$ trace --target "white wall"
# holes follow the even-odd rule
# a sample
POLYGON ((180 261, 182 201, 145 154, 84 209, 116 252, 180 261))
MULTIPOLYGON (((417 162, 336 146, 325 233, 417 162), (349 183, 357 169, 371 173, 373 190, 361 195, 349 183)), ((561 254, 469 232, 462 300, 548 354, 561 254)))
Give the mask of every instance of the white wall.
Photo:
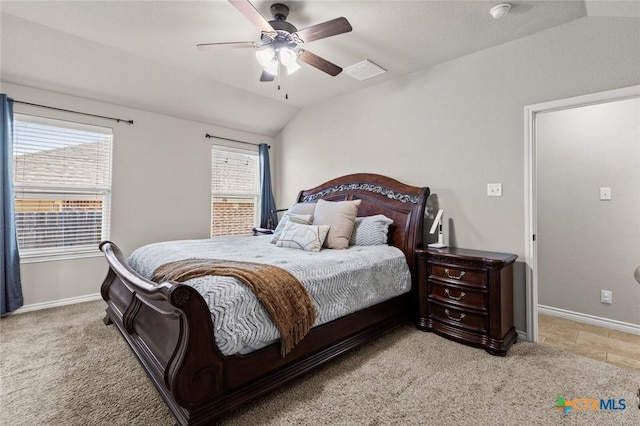
MULTIPOLYGON (((171 239, 208 238, 210 234, 211 146, 214 140, 205 138, 206 133, 256 143, 269 143, 275 151, 272 138, 124 107, 11 84, 3 83, 0 89, 12 99, 100 115, 135 120, 133 125, 16 104, 13 112, 39 115, 114 128, 113 160, 111 240, 117 244, 126 255, 136 248, 146 243, 171 239)), ((107 271, 106 261, 100 257, 82 259, 21 264, 24 305, 55 303, 61 300, 97 294, 107 271)), ((215 144, 229 144, 216 140, 215 144)))
POLYGON ((515 253, 521 256, 515 270, 515 290, 514 301, 516 329, 525 330, 524 197, 524 106, 537 103, 638 84, 640 80, 640 27, 637 19, 588 17, 546 31, 347 95, 299 112, 278 136, 279 144, 277 197, 281 206, 291 203, 300 188, 312 187, 338 175, 355 172, 373 172, 387 175, 411 184, 429 186, 450 220, 445 222, 445 233, 452 245, 463 247, 515 253), (486 197, 486 184, 503 183, 503 197, 486 197))
POLYGON ((536 114, 536 159, 539 172, 537 176, 537 231, 539 304, 550 307, 640 325, 640 286, 634 279, 633 272, 640 264, 640 98, 636 98, 536 114), (600 304, 600 290, 608 290, 613 292, 613 304, 600 304), (599 200, 600 187, 611 187, 612 196, 610 201, 599 200))

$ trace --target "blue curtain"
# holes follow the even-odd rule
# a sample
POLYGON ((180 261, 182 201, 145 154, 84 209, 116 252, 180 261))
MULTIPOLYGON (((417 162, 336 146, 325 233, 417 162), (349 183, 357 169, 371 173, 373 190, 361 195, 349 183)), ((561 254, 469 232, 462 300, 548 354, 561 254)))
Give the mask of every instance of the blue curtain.
POLYGON ((276 212, 275 201, 272 190, 269 154, 269 145, 262 143, 264 144, 259 144, 259 157, 260 179, 260 192, 261 196, 260 217, 260 227, 274 229, 278 221, 276 212))
POLYGON ((13 177, 12 173, 13 165, 13 101, 4 94, 0 94, 2 122, 1 133, 0 181, 2 188, 0 199, 2 206, 0 213, 0 221, 2 225, 0 232, 0 265, 1 269, 0 302, 0 316, 12 311, 22 306, 23 302, 20 273, 20 264, 16 232, 13 198, 13 177))

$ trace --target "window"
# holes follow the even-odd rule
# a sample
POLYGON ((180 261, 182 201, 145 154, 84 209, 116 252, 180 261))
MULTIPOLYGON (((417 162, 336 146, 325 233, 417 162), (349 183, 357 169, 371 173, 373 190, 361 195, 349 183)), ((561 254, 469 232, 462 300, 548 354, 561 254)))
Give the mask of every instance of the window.
POLYGON ((111 129, 31 116, 16 114, 14 120, 14 144, 13 151, 16 223, 18 242, 21 259, 30 261, 99 255, 98 244, 109 236, 109 217, 110 209, 112 133, 111 129))
POLYGON ((212 151, 212 197, 211 236, 222 235, 250 234, 253 227, 257 226, 259 219, 259 161, 257 152, 224 147, 213 146, 212 151))

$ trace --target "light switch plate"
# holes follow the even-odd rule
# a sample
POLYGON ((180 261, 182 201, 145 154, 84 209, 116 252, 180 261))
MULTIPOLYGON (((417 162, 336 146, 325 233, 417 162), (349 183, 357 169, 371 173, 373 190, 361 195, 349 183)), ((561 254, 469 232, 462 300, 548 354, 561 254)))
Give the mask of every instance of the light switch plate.
POLYGON ((498 197, 502 196, 502 184, 500 183, 489 183, 491 184, 487 184, 487 196, 492 197, 498 197))

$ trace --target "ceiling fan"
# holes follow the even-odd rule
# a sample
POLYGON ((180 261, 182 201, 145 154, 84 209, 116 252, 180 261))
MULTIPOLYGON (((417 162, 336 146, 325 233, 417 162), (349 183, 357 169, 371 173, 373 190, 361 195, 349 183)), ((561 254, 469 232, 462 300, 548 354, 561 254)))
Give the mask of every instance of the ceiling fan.
POLYGON ((211 50, 219 48, 256 48, 256 59, 264 67, 259 81, 272 81, 286 70, 289 75, 301 67, 296 63, 298 59, 332 76, 336 76, 341 72, 342 68, 302 48, 303 44, 316 40, 352 31, 352 28, 346 18, 342 17, 331 20, 300 30, 286 20, 290 10, 286 5, 279 3, 273 4, 270 9, 274 19, 268 22, 248 0, 228 0, 234 6, 262 32, 260 41, 256 42, 247 41, 241 42, 207 43, 196 45, 201 50, 211 50))

